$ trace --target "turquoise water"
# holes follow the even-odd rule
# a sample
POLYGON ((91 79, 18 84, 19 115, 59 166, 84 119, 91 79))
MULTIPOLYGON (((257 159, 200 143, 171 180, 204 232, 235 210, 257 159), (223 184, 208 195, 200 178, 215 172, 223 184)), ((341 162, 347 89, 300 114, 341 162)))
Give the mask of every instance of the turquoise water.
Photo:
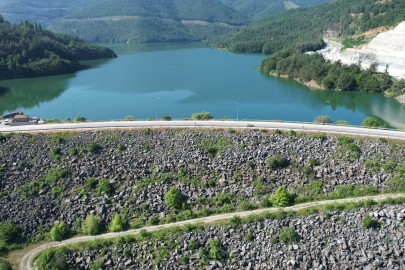
POLYGON ((237 111, 237 101, 231 98, 239 98, 239 119, 260 119, 294 121, 313 121, 314 117, 322 114, 324 100, 331 101, 325 105, 325 113, 334 121, 341 119, 347 120, 352 124, 360 124, 361 120, 371 115, 396 127, 402 127, 405 123, 405 107, 394 99, 386 98, 381 94, 355 93, 312 89, 293 80, 268 76, 256 69, 265 56, 257 54, 237 54, 205 47, 200 43, 187 43, 183 44, 145 44, 137 45, 129 44, 107 45, 118 53, 119 57, 114 59, 83 61, 89 68, 75 74, 28 79, 0 81, 0 114, 15 110, 20 106, 25 113, 47 119, 73 117, 72 104, 66 100, 74 99, 75 113, 90 120, 124 119, 127 114, 139 119, 145 119, 156 114, 155 98, 161 98, 157 101, 158 107, 158 118, 164 115, 169 115, 173 118, 189 118, 193 112, 209 111, 216 119, 225 117, 236 119, 237 111))

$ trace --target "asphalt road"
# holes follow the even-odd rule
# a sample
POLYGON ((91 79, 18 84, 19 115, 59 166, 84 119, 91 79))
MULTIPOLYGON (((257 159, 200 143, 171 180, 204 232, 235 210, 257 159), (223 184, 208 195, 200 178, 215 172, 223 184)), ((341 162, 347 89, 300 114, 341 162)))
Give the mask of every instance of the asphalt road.
MULTIPOLYGON (((101 238, 106 239, 121 236, 139 233, 140 229, 136 229, 115 233, 109 233, 93 236, 86 236, 68 239, 68 240, 57 242, 56 241, 47 243, 29 250, 23 257, 20 262, 19 267, 20 270, 35 270, 31 265, 33 258, 40 252, 51 247, 58 247, 76 243, 88 241, 101 238)), ((222 220, 226 220, 232 218, 235 214, 241 217, 245 217, 251 214, 257 214, 268 211, 273 212, 278 210, 280 208, 272 208, 260 209, 258 210, 224 214, 212 216, 179 222, 147 227, 141 228, 150 231, 154 231, 177 226, 181 226, 185 224, 206 223, 222 220)), ((397 194, 391 195, 383 194, 385 195, 369 196, 357 198, 352 198, 336 200, 330 201, 332 200, 307 203, 289 207, 285 207, 284 210, 287 211, 292 210, 297 211, 308 207, 324 205, 330 203, 342 203, 360 201, 370 199, 377 201, 381 201, 389 197, 396 198, 405 196, 405 194, 397 194)))
POLYGON ((371 129, 356 127, 309 124, 293 123, 267 122, 241 121, 122 121, 118 122, 111 121, 107 122, 95 122, 73 123, 45 124, 22 126, 0 126, 0 132, 29 132, 42 131, 65 130, 99 129, 114 128, 144 128, 148 127, 153 128, 166 127, 177 128, 181 128, 185 127, 190 128, 196 127, 209 128, 243 128, 276 129, 303 131, 310 131, 330 133, 338 133, 355 135, 380 137, 400 139, 405 139, 405 132, 377 129, 371 129))

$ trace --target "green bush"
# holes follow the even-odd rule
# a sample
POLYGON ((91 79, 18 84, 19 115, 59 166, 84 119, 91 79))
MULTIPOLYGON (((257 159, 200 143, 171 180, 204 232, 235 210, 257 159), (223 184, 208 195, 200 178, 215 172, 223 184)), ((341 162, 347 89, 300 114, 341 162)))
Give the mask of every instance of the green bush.
POLYGON ((165 201, 166 205, 170 206, 175 209, 177 210, 181 209, 182 205, 182 204, 184 201, 184 197, 183 195, 177 188, 173 186, 166 194, 165 197, 165 201))
POLYGON ((218 239, 213 239, 215 240, 211 240, 209 244, 210 245, 210 249, 209 254, 212 259, 217 260, 221 260, 223 257, 221 249, 221 245, 218 239))
POLYGON ((109 180, 105 179, 100 179, 98 182, 96 189, 97 193, 100 194, 108 194, 112 192, 113 191, 113 187, 109 182, 109 180))
POLYGON ((213 157, 216 156, 219 150, 218 149, 216 146, 209 146, 205 147, 205 148, 209 156, 213 157))
POLYGON ((273 205, 274 206, 278 206, 283 207, 288 205, 291 203, 292 197, 290 191, 289 191, 284 187, 279 187, 275 195, 270 196, 269 200, 273 205))
POLYGON ((292 137, 296 136, 297 134, 294 130, 290 130, 289 132, 288 130, 288 135, 292 137))
POLYGON ((189 262, 189 256, 183 256, 182 255, 181 260, 184 264, 188 264, 189 262))
POLYGON ((371 216, 368 214, 366 214, 362 220, 362 224, 366 229, 371 228, 379 228, 380 226, 380 225, 377 221, 373 220, 371 216))
POLYGON ((126 146, 121 143, 119 143, 116 149, 117 152, 125 152, 126 148, 126 146))
POLYGON ((127 257, 131 257, 132 253, 130 249, 125 249, 123 252, 123 256, 127 257))
POLYGON ((65 117, 64 122, 71 122, 71 119, 70 118, 66 118, 65 117))
POLYGON ((276 237, 272 237, 270 241, 272 245, 273 244, 277 244, 278 240, 276 237))
POLYGON ((308 138, 312 138, 324 140, 328 137, 324 134, 312 134, 308 136, 308 138))
POLYGON ((96 142, 92 141, 88 143, 86 148, 88 152, 94 152, 98 150, 99 148, 99 146, 96 142))
POLYGON ((188 246, 189 249, 193 250, 197 248, 198 246, 198 244, 195 239, 191 239, 187 246, 188 246))
POLYGON ((79 151, 80 150, 76 147, 74 148, 70 148, 69 150, 69 154, 72 156, 78 155, 79 151))
POLYGON ((274 170, 278 168, 283 168, 287 166, 288 165, 287 160, 282 156, 284 155, 279 154, 274 157, 268 158, 266 161, 267 164, 271 170, 274 170))
POLYGON ((91 214, 87 216, 86 220, 82 225, 82 230, 85 235, 95 235, 101 232, 102 227, 101 226, 101 220, 99 216, 91 214))
POLYGON ((149 128, 147 128, 141 131, 146 134, 151 134, 152 132, 153 131, 149 128))
POLYGON ((321 123, 325 124, 332 123, 332 122, 329 116, 327 115, 323 115, 325 116, 318 115, 320 116, 315 117, 314 120, 315 123, 319 123, 323 124, 321 123))
POLYGON ((58 147, 52 147, 51 150, 51 156, 54 161, 56 161, 60 159, 61 151, 62 150, 58 147))
POLYGON ((253 161, 249 160, 246 162, 246 166, 249 168, 252 168, 253 166, 253 161))
POLYGON ((283 232, 280 233, 279 237, 280 241, 287 245, 297 241, 299 236, 297 232, 295 232, 292 228, 288 227, 285 227, 283 231, 283 232))
POLYGON ((375 128, 380 126, 378 120, 374 117, 370 116, 368 117, 362 121, 361 126, 368 127, 373 127, 375 128))
POLYGON ((319 160, 318 160, 315 158, 310 158, 310 160, 309 161, 311 166, 318 166, 319 164, 319 160))
POLYGON ((139 235, 140 233, 140 236, 144 239, 146 239, 150 237, 150 233, 145 230, 146 229, 141 229, 139 235))
POLYGON ((11 222, 9 221, 8 221, 4 223, 0 223, 0 244, 3 243, 6 245, 11 245, 14 241, 18 235, 18 233, 17 226, 11 222))
POLYGON ((55 123, 58 123, 62 121, 59 119, 49 119, 44 121, 46 122, 53 123, 51 122, 55 123))
POLYGON ((0 260, 0 270, 12 270, 11 264, 8 262, 1 259, 0 260))
POLYGON ((172 119, 170 116, 166 115, 164 115, 164 117, 163 115, 161 119, 165 121, 171 121, 172 119))
POLYGON ((36 262, 37 270, 69 270, 69 266, 65 257, 64 250, 62 249, 57 250, 53 248, 51 248, 46 250, 37 258, 36 262))
POLYGON ((75 118, 75 121, 78 122, 86 122, 87 121, 86 118, 82 117, 83 116, 79 116, 75 118))
POLYGON ((236 133, 237 132, 233 129, 231 128, 227 131, 232 134, 236 133))
POLYGON ((153 117, 149 116, 147 120, 148 121, 154 121, 157 120, 153 117))
POLYGON ((193 113, 191 117, 191 119, 198 120, 206 120, 213 119, 213 116, 208 112, 204 112, 204 111, 201 113, 193 113))
POLYGON ((241 218, 238 216, 236 215, 232 217, 229 221, 229 223, 232 225, 230 226, 236 227, 240 226, 242 222, 241 218))
POLYGON ((130 115, 126 115, 125 119, 124 120, 131 121, 135 121, 137 120, 130 115))
POLYGON ((99 260, 94 260, 92 264, 90 265, 89 270, 97 270, 102 269, 103 265, 103 261, 99 260))
POLYGON ((250 233, 246 235, 246 240, 249 242, 253 241, 253 235, 250 233))
POLYGON ((109 231, 113 232, 117 232, 122 231, 124 230, 126 226, 125 225, 125 219, 122 215, 118 214, 116 214, 113 218, 111 226, 109 227, 109 231))
POLYGON ((335 122, 335 125, 346 126, 350 125, 350 123, 348 121, 344 120, 339 120, 335 122))
POLYGON ((69 233, 68 229, 65 225, 64 222, 60 222, 58 225, 54 225, 51 230, 50 233, 50 238, 54 241, 58 241, 63 239, 67 237, 69 233))
POLYGON ((207 254, 207 251, 202 247, 200 247, 199 250, 199 258, 203 259, 207 254))
POLYGON ((153 226, 158 224, 159 223, 159 219, 158 217, 154 215, 155 216, 151 216, 148 221, 148 224, 153 226))
POLYGON ((5 173, 5 169, 0 165, 0 175, 5 173))
POLYGON ((277 128, 274 132, 274 134, 281 135, 284 133, 282 132, 278 129, 277 128))

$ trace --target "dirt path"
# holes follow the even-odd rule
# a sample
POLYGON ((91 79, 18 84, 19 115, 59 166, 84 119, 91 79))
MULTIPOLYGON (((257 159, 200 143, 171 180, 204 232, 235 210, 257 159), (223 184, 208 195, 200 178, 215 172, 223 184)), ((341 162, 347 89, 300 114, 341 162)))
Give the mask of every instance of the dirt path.
MULTIPOLYGON (((58 247, 67 245, 101 238, 104 239, 133 234, 137 234, 142 229, 136 229, 115 233, 109 233, 93 236, 86 236, 74 238, 58 242, 50 242, 33 248, 26 253, 22 258, 18 269, 23 270, 32 270, 35 268, 31 266, 31 262, 38 253, 50 247, 58 247)), ((257 214, 268 211, 273 212, 278 210, 279 208, 272 207, 274 208, 268 208, 251 211, 240 212, 223 214, 179 222, 147 227, 141 228, 150 231, 154 231, 177 226, 181 226, 185 224, 203 223, 207 223, 215 221, 226 220, 232 218, 235 214, 241 217, 245 217, 252 214, 257 214)), ((405 192, 400 194, 386 194, 374 196, 369 196, 336 200, 321 201, 302 204, 283 208, 286 211, 291 210, 295 211, 314 206, 319 206, 331 203, 338 203, 355 202, 370 199, 377 201, 381 201, 389 197, 395 198, 400 197, 405 197, 405 192)))

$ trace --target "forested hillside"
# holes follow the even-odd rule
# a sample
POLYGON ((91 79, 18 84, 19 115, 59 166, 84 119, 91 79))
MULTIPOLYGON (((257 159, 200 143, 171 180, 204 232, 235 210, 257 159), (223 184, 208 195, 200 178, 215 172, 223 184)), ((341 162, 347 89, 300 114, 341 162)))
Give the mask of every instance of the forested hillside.
POLYGON ((268 16, 282 12, 294 6, 293 4, 300 7, 306 7, 320 4, 332 1, 330 0, 294 0, 290 1, 282 0, 216 0, 221 3, 227 6, 232 8, 253 20, 257 20, 268 16))
POLYGON ((311 54, 313 55, 304 54, 291 48, 289 49, 280 51, 263 60, 259 68, 267 74, 282 75, 304 82, 314 81, 320 86, 326 89, 348 91, 375 92, 383 92, 389 90, 395 94, 401 92, 405 86, 404 80, 394 82, 388 72, 381 74, 376 74, 377 64, 373 64, 368 70, 362 70, 359 65, 353 64, 349 66, 342 65, 340 61, 333 63, 326 61, 324 57, 320 54, 311 54))
POLYGON ((48 30, 42 29, 41 24, 36 23, 32 24, 27 21, 17 25, 13 25, 3 19, 0 14, 0 79, 11 79, 15 78, 44 76, 71 73, 79 70, 80 66, 77 60, 85 60, 116 57, 116 54, 110 49, 85 42, 77 37, 60 34, 54 34, 48 30))
POLYGON ((101 0, 68 0, 70 1, 62 0, 0 0, 0 14, 2 14, 4 18, 12 23, 19 23, 25 20, 32 22, 36 21, 41 23, 45 27, 56 19, 60 18, 89 5, 99 2, 101 0))
POLYGON ((326 30, 336 31, 338 36, 343 37, 361 33, 380 26, 393 26, 400 22, 405 20, 405 1, 401 0, 384 1, 368 0, 336 0, 332 2, 307 8, 293 9, 268 17, 253 23, 239 31, 234 31, 226 35, 211 40, 209 43, 218 47, 226 48, 234 52, 250 52, 270 54, 289 47, 293 45, 299 47, 302 51, 320 49, 323 45, 322 37, 326 30))
POLYGON ((104 42, 154 42, 200 40, 220 35, 230 31, 235 27, 245 25, 250 22, 247 18, 228 7, 211 0, 169 0, 165 1, 157 0, 105 0, 73 13, 56 22, 49 27, 53 31, 76 35, 89 41, 104 42))

